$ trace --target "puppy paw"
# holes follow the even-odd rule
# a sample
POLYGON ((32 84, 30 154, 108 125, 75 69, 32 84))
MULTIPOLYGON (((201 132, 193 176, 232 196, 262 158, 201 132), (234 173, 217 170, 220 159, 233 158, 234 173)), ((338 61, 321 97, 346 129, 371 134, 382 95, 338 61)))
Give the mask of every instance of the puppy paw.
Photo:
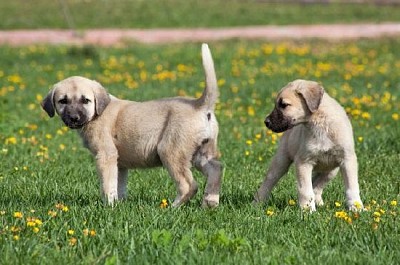
POLYGON ((204 199, 203 200, 202 207, 205 208, 214 208, 218 206, 219 204, 219 195, 206 195, 204 199))

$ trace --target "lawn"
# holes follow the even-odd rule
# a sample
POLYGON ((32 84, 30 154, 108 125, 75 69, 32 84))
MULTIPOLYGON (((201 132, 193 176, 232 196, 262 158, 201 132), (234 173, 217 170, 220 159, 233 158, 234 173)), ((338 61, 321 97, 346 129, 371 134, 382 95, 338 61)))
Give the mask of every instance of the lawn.
POLYGON ((0 251, 2 264, 207 264, 233 263, 241 264, 396 264, 400 259, 399 217, 400 183, 400 125, 400 40, 386 39, 336 43, 317 41, 272 43, 236 41, 210 43, 219 80, 220 96, 217 111, 220 127, 220 144, 221 160, 225 166, 221 203, 215 211, 200 208, 204 179, 197 171, 194 175, 201 185, 199 193, 190 203, 177 209, 162 206, 162 199, 170 203, 175 195, 175 188, 165 169, 130 171, 128 200, 112 208, 102 205, 93 157, 83 148, 77 133, 64 127, 58 118, 50 119, 39 105, 53 83, 72 75, 81 75, 98 80, 115 96, 139 101, 168 96, 199 96, 204 86, 199 44, 145 46, 133 45, 122 48, 66 47, 32 46, 20 48, 0 47, 0 158, 0 251), (275 187, 271 200, 257 207, 251 204, 253 194, 259 186, 281 136, 269 131, 263 126, 264 117, 273 108, 273 97, 282 86, 297 78, 321 81, 327 92, 344 106, 353 123, 359 166, 361 195, 367 210, 356 214, 345 209, 343 184, 340 175, 326 188, 324 199, 326 205, 313 214, 302 213, 297 205, 295 178, 292 171, 275 187))
POLYGON ((174 27, 184 28, 191 27, 224 27, 231 26, 264 25, 310 24, 325 23, 359 23, 364 22, 377 23, 387 21, 400 21, 400 5, 350 4, 337 3, 325 4, 304 4, 284 3, 250 0, 205 0, 201 1, 195 0, 112 0, 68 0, 62 1, 40 0, 30 1, 20 0, 0 1, 0 29, 7 30, 11 29, 62 28, 75 28, 79 29, 98 28, 150 28, 159 27, 163 28, 174 27))

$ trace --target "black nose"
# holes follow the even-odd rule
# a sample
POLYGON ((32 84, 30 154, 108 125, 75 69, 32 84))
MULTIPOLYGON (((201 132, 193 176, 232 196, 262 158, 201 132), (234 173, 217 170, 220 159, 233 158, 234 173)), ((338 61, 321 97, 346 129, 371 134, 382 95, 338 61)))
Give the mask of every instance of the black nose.
POLYGON ((266 118, 264 122, 267 128, 268 127, 269 128, 271 124, 271 122, 269 118, 266 118))
POLYGON ((73 122, 78 122, 80 118, 80 117, 77 113, 76 115, 72 115, 70 116, 70 120, 73 122))

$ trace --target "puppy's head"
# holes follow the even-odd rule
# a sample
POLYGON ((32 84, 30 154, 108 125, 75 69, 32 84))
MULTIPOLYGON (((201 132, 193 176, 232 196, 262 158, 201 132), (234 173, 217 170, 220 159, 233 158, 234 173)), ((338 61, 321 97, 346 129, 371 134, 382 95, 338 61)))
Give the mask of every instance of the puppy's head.
POLYGON ((110 97, 102 86, 98 82, 90 80, 86 78, 77 76, 73 76, 56 83, 42 102, 41 104, 43 109, 47 112, 50 117, 52 117, 57 113, 61 118, 65 125, 72 129, 78 129, 83 127, 95 117, 101 114, 110 101, 110 97))
POLYGON ((274 132, 283 132, 301 123, 304 123, 308 121, 310 116, 317 111, 321 102, 324 92, 324 88, 315 82, 303 80, 295 80, 283 88, 279 93, 275 102, 275 109, 265 118, 265 125, 274 132))

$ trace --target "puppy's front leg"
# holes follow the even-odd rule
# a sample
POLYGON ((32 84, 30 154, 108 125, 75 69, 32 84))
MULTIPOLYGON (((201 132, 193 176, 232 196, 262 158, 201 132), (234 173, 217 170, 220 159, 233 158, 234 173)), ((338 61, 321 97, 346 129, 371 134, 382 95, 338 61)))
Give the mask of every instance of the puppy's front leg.
POLYGON ((313 189, 312 180, 312 175, 313 165, 308 163, 304 163, 303 161, 295 161, 297 181, 297 187, 298 191, 299 203, 300 207, 304 210, 308 210, 312 212, 316 210, 315 201, 315 197, 313 189))
POLYGON ((346 193, 346 197, 347 203, 348 208, 353 211, 358 211, 363 209, 363 205, 360 196, 358 178, 358 167, 356 154, 354 152, 351 154, 346 154, 344 161, 340 168, 343 176, 346 193))
POLYGON ((254 196, 254 200, 253 203, 256 203, 264 201, 268 198, 273 188, 284 174, 286 174, 292 162, 288 157, 280 146, 277 153, 274 157, 268 170, 265 178, 262 184, 254 196))
POLYGON ((96 160, 97 170, 100 178, 102 195, 104 200, 111 205, 118 199, 118 173, 117 160, 118 156, 116 151, 109 153, 100 153, 96 155, 96 160))
POLYGON ((128 169, 122 168, 118 168, 118 199, 125 199, 127 196, 127 192, 128 174, 128 169))

